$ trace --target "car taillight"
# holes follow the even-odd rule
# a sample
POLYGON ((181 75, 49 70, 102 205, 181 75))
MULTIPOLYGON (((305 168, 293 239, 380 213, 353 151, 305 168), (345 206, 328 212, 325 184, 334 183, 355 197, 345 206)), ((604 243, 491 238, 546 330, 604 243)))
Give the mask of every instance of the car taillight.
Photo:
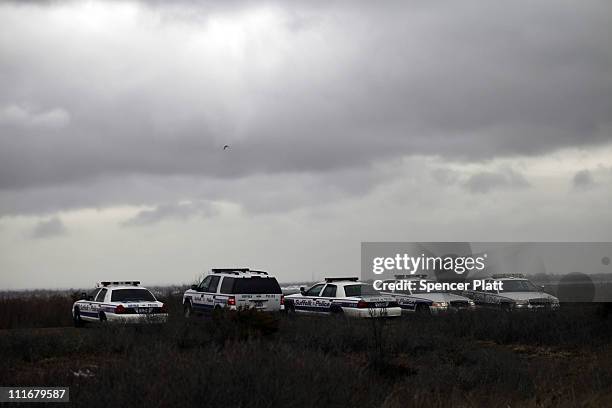
POLYGON ((168 311, 167 306, 166 304, 162 304, 160 311, 162 313, 167 313, 168 311))
POLYGON ((284 295, 281 295, 280 301, 280 305, 284 305, 284 295))
POLYGON ((115 314, 124 314, 126 311, 126 309, 121 305, 119 305, 115 307, 115 314))
POLYGON ((235 297, 232 296, 227 299, 227 305, 230 306, 234 306, 236 305, 236 301, 235 297))
POLYGON ((363 300, 359 300, 357 304, 357 307, 360 308, 366 308, 368 307, 368 303, 367 302, 363 300))

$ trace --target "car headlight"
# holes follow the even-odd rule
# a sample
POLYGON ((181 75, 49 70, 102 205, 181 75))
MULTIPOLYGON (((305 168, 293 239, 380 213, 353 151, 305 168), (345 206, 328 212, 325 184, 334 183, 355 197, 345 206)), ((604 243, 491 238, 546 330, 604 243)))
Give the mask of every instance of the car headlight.
POLYGON ((447 307, 448 305, 448 303, 446 302, 433 302, 432 305, 432 307, 447 307))
POLYGON ((473 300, 469 300, 469 302, 468 300, 469 306, 475 306, 475 302, 473 300))

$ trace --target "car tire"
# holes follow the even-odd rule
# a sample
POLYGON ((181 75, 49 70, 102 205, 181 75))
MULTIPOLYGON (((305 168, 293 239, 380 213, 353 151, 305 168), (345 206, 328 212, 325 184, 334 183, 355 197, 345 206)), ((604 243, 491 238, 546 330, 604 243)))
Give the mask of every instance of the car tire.
POLYGON ((416 308, 416 313, 423 316, 432 314, 431 313, 431 311, 428 305, 424 304, 418 304, 416 308))
POLYGON ((188 319, 193 315, 193 311, 192 307, 191 302, 186 302, 184 305, 184 318, 188 319))
POLYGON ((290 317, 294 317, 298 314, 296 314, 295 307, 292 302, 288 302, 285 304, 285 308, 286 314, 290 317))
POLYGON ((74 326, 75 328, 79 328, 83 327, 85 322, 81 319, 79 309, 77 308, 75 308, 73 314, 73 318, 74 326))
POLYGON ((511 312, 512 310, 512 305, 509 303, 501 303, 500 306, 501 310, 505 312, 511 312))
POLYGON ((336 317, 341 318, 343 318, 345 315, 343 309, 340 307, 333 307, 331 310, 331 314, 336 317))

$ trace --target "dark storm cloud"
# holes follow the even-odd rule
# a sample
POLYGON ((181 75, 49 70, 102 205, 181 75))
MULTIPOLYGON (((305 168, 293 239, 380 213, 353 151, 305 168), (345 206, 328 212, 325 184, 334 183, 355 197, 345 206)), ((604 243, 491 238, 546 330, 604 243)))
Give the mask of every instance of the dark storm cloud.
MULTIPOLYGON (((514 2, 501 5, 483 1, 426 3, 395 2, 378 5, 350 2, 304 4, 232 2, 226 7, 202 6, 196 2, 164 3, 101 3, 91 13, 93 23, 80 26, 77 14, 87 7, 76 3, 52 3, 47 7, 0 6, 0 185, 4 198, 30 194, 42 197, 36 208, 63 201, 53 193, 64 187, 89 189, 97 183, 121 183, 125 177, 189 177, 238 183, 246 176, 297 174, 349 174, 401 156, 434 155, 457 161, 485 160, 501 156, 542 154, 564 147, 605 143, 611 140, 612 95, 611 4, 606 2, 514 2), (65 21, 53 11, 62 7, 78 13, 65 21), (91 29, 96 15, 101 19, 103 30, 91 29), (228 152, 221 149, 225 142, 233 146, 228 152), (136 12, 114 8, 136 7, 136 12)), ((465 184, 471 192, 483 192, 499 186, 520 186, 509 174, 482 173, 465 184)), ((81 198, 77 205, 126 202, 119 193, 110 201, 103 190, 81 198)), ((270 186, 268 192, 284 208, 303 197, 283 195, 281 188, 270 186)), ((149 191, 139 198, 146 204, 149 191)))
POLYGON ((34 228, 31 233, 31 237, 35 239, 39 239, 50 238, 65 235, 68 231, 59 217, 54 217, 47 220, 39 221, 34 228))
POLYGON ((591 187, 595 184, 594 177, 588 169, 586 169, 576 172, 572 180, 573 187, 576 189, 585 189, 591 187))
POLYGON ((215 215, 217 211, 210 203, 204 202, 187 202, 185 203, 174 203, 158 205, 154 209, 148 210, 143 210, 139 212, 133 217, 125 221, 122 225, 127 227, 134 226, 145 226, 155 224, 165 220, 187 220, 196 216, 203 217, 207 217, 215 215))

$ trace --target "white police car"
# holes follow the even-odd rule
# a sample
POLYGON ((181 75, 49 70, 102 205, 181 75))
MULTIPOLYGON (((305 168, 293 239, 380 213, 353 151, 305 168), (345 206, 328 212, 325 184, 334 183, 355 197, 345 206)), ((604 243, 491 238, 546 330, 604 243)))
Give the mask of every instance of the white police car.
POLYGON ((269 312, 277 312, 283 309, 284 299, 280 286, 276 278, 263 271, 251 270, 247 268, 216 268, 197 285, 193 286, 183 294, 184 317, 189 317, 194 313, 204 313, 219 309, 225 308, 232 310, 253 308, 257 310, 269 312))
POLYGON ((74 303, 72 309, 73 320, 76 327, 80 327, 87 322, 95 322, 116 321, 128 323, 145 322, 167 322, 168 315, 166 305, 156 299, 154 295, 147 289, 141 286, 139 281, 101 281, 90 294, 82 293, 82 299, 74 303))
POLYGON ((535 285, 522 274, 498 274, 484 280, 484 287, 488 287, 492 288, 491 290, 477 291, 469 291, 464 293, 480 305, 498 307, 504 310, 557 310, 560 306, 558 298, 546 293, 539 287, 535 285))
POLYGON ((317 283, 308 289, 300 288, 300 293, 285 296, 285 306, 288 313, 319 315, 327 315, 334 314, 355 317, 378 317, 382 316, 391 317, 401 316, 401 310, 393 296, 386 295, 374 290, 371 284, 360 282, 357 277, 341 278, 325 278, 324 282, 317 283))
POLYGON ((383 289, 383 293, 391 295, 396 299, 404 314, 418 313, 421 314, 438 314, 444 312, 455 312, 463 310, 475 310, 475 302, 469 298, 448 292, 432 290, 426 290, 426 285, 420 284, 436 283, 427 279, 427 275, 423 274, 418 275, 396 275, 394 280, 385 280, 383 283, 385 288, 393 288, 387 291, 383 289))

